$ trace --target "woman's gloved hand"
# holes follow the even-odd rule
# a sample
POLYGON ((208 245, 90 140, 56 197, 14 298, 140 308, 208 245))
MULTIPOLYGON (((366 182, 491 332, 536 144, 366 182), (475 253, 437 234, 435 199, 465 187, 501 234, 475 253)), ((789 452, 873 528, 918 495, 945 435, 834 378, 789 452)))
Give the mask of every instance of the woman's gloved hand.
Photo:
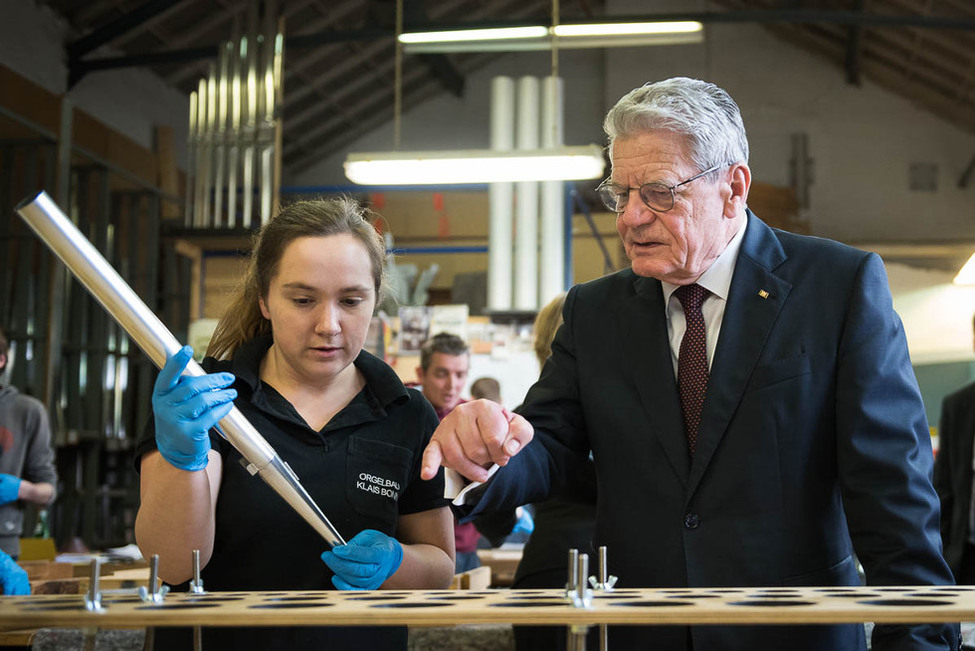
POLYGON ((18 499, 19 491, 22 479, 9 474, 0 473, 0 505, 11 503, 18 499))
POLYGON ((181 375, 193 354, 192 347, 186 346, 168 359, 155 382, 152 403, 154 414, 156 444, 161 454, 170 464, 182 470, 195 471, 203 469, 207 464, 210 446, 209 430, 231 411, 237 393, 235 389, 228 389, 235 379, 231 373, 217 373, 194 377, 181 375))
POLYGON ((322 554, 322 559, 334 573, 332 581, 336 588, 343 590, 371 590, 379 588, 383 582, 399 568, 403 558, 402 546, 398 541, 376 530, 367 529, 362 531, 344 545, 337 546, 322 554))
POLYGON ((20 595, 29 595, 31 591, 30 585, 26 571, 16 564, 11 557, 0 549, 0 588, 2 588, 2 594, 7 596, 20 595))
POLYGON ((534 529, 534 523, 532 513, 522 506, 516 508, 515 516, 517 520, 512 530, 512 533, 520 533, 531 534, 534 529))

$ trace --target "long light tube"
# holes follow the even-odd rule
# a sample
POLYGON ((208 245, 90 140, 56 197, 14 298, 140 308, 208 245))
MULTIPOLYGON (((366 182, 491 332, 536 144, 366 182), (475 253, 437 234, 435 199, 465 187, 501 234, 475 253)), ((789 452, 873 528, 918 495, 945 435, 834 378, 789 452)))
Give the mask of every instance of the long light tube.
POLYGON ((552 27, 539 25, 519 27, 444 30, 424 32, 407 32, 400 35, 399 39, 406 53, 460 52, 465 51, 518 51, 549 50, 556 39, 559 48, 572 49, 697 43, 703 41, 703 24, 697 21, 648 21, 644 22, 562 24, 552 27))
MULTIPOLYGON (((21 202, 15 209, 25 221, 158 367, 162 367, 168 356, 180 350, 181 344, 107 261, 58 207, 46 192, 42 192, 21 202)), ((247 469, 252 475, 256 473, 328 542, 333 545, 345 544, 344 540, 303 487, 292 470, 237 408, 233 407, 230 413, 219 422, 218 430, 241 454, 248 463, 247 469)), ((205 373, 199 364, 191 359, 183 373, 197 377, 205 373)))
POLYGON ((603 175, 604 161, 600 146, 592 145, 506 152, 477 150, 350 153, 344 164, 346 176, 354 183, 368 185, 404 185, 482 183, 512 181, 580 180, 597 178, 603 175))
POLYGON ((546 38, 549 34, 549 29, 544 26, 527 26, 523 27, 493 28, 461 30, 452 30, 421 32, 402 33, 397 39, 404 44, 469 41, 487 41, 496 40, 546 38))
POLYGON ((672 21, 670 22, 601 23, 577 24, 561 24, 554 27, 552 31, 556 36, 568 38, 574 37, 607 36, 646 34, 661 34, 694 33, 702 31, 703 27, 702 23, 695 21, 672 21))

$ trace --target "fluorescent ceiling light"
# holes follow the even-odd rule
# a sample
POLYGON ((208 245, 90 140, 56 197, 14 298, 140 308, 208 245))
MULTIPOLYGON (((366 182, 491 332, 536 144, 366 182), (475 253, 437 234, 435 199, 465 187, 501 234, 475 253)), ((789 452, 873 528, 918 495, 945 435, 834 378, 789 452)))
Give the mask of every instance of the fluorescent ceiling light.
POLYGON ((640 34, 660 34, 693 33, 703 31, 702 23, 694 21, 673 21, 671 22, 613 23, 571 24, 562 24, 555 26, 552 30, 556 36, 569 38, 574 37, 601 36, 633 35, 640 34))
POLYGON ((366 185, 411 185, 594 179, 603 176, 604 162, 601 147, 593 145, 549 149, 510 151, 476 150, 350 153, 344 164, 346 176, 354 183, 366 185))
POLYGON ((533 38, 546 38, 549 33, 548 28, 543 26, 526 26, 520 27, 441 31, 404 33, 399 36, 399 41, 404 44, 443 42, 483 41, 533 38))
POLYGON ((400 34, 399 39, 407 53, 490 51, 516 51, 547 50, 552 48, 554 37, 558 47, 570 49, 698 43, 703 41, 703 24, 695 21, 561 24, 553 28, 542 26, 531 26, 515 28, 498 28, 428 32, 411 32, 400 34))
POLYGON ((975 285, 975 254, 973 254, 963 266, 952 282, 957 285, 975 285))

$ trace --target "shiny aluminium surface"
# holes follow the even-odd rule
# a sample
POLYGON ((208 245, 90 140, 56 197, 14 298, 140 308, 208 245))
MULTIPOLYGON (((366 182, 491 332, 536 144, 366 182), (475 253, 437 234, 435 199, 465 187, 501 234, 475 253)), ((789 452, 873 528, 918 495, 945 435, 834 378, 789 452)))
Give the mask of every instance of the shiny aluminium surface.
MULTIPOLYGON (((163 366, 167 358, 181 348, 181 344, 107 261, 58 207, 45 191, 17 205, 17 211, 25 221, 158 367, 163 366)), ((235 406, 219 424, 219 431, 241 454, 249 463, 248 470, 253 474, 258 474, 331 545, 341 545, 345 541, 300 483, 296 475, 235 406)), ((184 372, 196 376, 206 373, 199 364, 191 360, 184 372)))

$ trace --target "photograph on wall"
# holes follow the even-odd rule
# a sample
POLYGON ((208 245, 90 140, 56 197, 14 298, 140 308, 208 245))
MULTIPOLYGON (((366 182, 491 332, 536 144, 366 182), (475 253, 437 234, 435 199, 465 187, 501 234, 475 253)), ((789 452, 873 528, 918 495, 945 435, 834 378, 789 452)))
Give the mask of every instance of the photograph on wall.
POLYGON ((399 354, 418 354, 423 343, 429 337, 432 309, 427 306, 400 306, 399 311, 400 325, 398 346, 399 354))
POLYGON ((467 340, 467 323, 469 315, 469 306, 465 304, 432 305, 431 312, 431 320, 429 330, 429 336, 434 336, 440 333, 444 332, 456 335, 462 339, 467 340))

